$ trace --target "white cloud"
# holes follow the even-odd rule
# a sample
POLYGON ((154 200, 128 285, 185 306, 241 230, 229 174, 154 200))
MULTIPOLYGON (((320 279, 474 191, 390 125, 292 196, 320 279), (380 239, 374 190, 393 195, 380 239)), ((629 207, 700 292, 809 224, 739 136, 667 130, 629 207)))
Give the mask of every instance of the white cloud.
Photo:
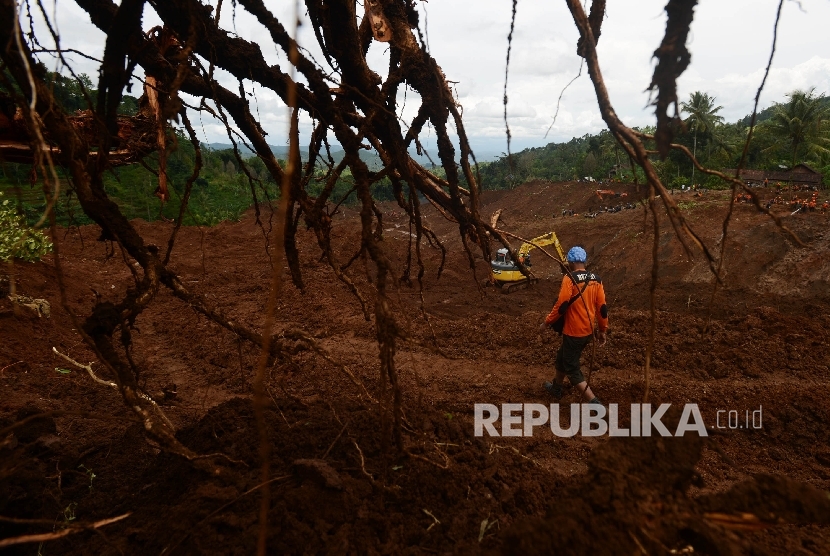
MULTIPOLYGON (((784 100, 785 95, 795 89, 806 89, 814 86, 818 92, 830 92, 830 58, 813 57, 790 68, 772 68, 761 97, 760 107, 767 106, 773 102, 784 100)), ((749 74, 731 73, 715 80, 711 87, 718 99, 718 103, 724 106, 723 114, 729 120, 735 120, 751 112, 751 105, 741 111, 735 111, 734 106, 746 107, 745 100, 747 96, 753 97, 763 77, 763 70, 759 69, 749 74)))
MULTIPOLYGON (((504 107, 503 100, 490 97, 477 102, 469 111, 465 112, 466 119, 503 119, 504 115, 504 107)), ((519 94, 511 97, 508 107, 508 117, 518 119, 535 118, 537 114, 533 106, 526 103, 519 94)))

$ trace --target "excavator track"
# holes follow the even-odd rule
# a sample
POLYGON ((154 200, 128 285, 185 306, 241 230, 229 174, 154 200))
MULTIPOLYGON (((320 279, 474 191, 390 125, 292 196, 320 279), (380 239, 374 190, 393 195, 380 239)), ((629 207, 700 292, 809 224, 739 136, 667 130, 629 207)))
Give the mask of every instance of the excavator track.
POLYGON ((530 279, 516 282, 504 283, 501 287, 501 294, 508 294, 518 290, 527 288, 529 284, 534 284, 538 282, 538 278, 532 278, 530 279))

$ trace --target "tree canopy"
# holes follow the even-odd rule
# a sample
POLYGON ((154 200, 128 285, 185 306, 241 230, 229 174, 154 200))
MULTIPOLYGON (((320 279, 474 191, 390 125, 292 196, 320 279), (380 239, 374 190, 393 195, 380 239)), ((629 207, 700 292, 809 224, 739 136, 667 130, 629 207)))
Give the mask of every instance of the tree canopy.
POLYGON ((795 90, 787 95, 787 102, 776 104, 771 117, 763 124, 766 130, 774 140, 768 151, 772 153, 776 151, 788 153, 790 165, 794 166, 799 162, 808 162, 821 165, 830 159, 830 103, 824 93, 816 95, 814 87, 806 90, 795 90))

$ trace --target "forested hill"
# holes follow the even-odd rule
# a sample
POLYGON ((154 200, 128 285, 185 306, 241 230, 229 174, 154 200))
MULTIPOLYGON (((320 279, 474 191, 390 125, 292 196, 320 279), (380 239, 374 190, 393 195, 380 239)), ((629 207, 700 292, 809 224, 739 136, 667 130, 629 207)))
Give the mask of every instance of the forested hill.
MULTIPOLYGON (((769 120, 772 118, 780 104, 774 102, 774 104, 759 111, 756 116, 756 123, 761 123, 769 120)), ((817 100, 817 104, 826 110, 830 110, 830 97, 826 96, 820 96, 817 100)), ((745 115, 745 117, 738 121, 738 123, 744 126, 749 126, 751 119, 751 114, 745 115)))
MULTIPOLYGON (((758 113, 756 126, 745 167, 752 169, 778 169, 804 162, 825 175, 825 184, 830 185, 830 97, 809 91, 796 91, 758 113)), ((526 149, 481 166, 482 185, 487 189, 509 189, 532 179, 568 180, 590 177, 598 180, 613 177, 629 181, 633 176, 628 158, 607 129, 597 134, 587 134, 563 143, 552 143, 542 147, 526 149)), ((694 94, 683 110, 687 130, 675 137, 675 142, 686 145, 695 152, 702 165, 718 170, 737 167, 752 117, 748 116, 734 123, 723 123, 713 98, 699 92, 694 94)), ((675 186, 692 183, 692 163, 680 152, 674 150, 664 162, 654 158, 653 163, 664 183, 675 186)), ((712 187, 720 187, 719 180, 695 174, 694 181, 712 187)), ((643 132, 651 134, 654 128, 643 128, 643 132)), ((642 170, 637 176, 643 180, 642 170)))

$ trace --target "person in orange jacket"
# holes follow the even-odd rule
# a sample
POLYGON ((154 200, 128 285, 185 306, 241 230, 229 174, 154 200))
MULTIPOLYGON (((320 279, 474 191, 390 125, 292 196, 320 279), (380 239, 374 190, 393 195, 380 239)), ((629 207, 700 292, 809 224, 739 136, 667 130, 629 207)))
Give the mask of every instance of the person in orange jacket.
POLYGON ((604 288, 600 278, 585 269, 587 255, 583 247, 575 246, 568 251, 566 258, 571 272, 564 276, 557 301, 540 328, 554 327, 560 319, 565 319, 561 330, 563 341, 556 355, 555 363, 556 373, 552 382, 545 382, 542 387, 556 399, 561 399, 563 382, 566 375, 587 403, 602 404, 588 385, 580 369, 580 358, 584 349, 590 342, 595 333, 599 346, 605 345, 607 339, 608 313, 604 288))

